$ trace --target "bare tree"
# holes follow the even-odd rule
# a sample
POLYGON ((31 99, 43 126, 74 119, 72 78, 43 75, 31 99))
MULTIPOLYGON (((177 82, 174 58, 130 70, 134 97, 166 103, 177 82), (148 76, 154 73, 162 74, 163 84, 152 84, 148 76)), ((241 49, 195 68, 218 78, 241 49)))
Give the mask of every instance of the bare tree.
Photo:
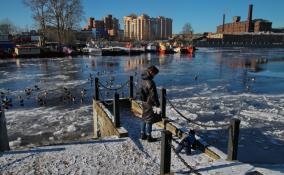
POLYGON ((77 27, 82 19, 83 11, 82 3, 81 0, 49 0, 49 9, 50 19, 49 23, 57 29, 58 40, 59 42, 63 42, 68 40, 69 39, 65 37, 71 36, 68 34, 76 27, 77 27))
POLYGON ((193 32, 193 29, 190 23, 187 23, 183 26, 182 31, 181 33, 184 34, 188 34, 186 35, 191 34, 192 36, 193 32))
POLYGON ((32 16, 40 30, 45 36, 46 32, 46 27, 48 19, 48 0, 23 0, 23 2, 26 6, 30 8, 32 12, 32 16))
POLYGON ((83 13, 82 0, 24 0, 24 2, 32 11, 34 20, 39 24, 40 28, 46 30, 48 25, 49 30, 50 29, 56 29, 57 37, 57 39, 60 43, 68 41, 73 29, 75 29, 79 24, 82 19, 83 13))

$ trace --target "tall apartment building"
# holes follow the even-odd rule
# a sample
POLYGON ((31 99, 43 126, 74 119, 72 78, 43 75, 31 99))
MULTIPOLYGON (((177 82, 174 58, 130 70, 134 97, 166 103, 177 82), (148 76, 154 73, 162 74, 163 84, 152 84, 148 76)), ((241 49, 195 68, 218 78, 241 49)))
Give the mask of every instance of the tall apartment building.
POLYGON ((124 17, 124 36, 126 39, 147 40, 151 40, 166 39, 172 36, 172 19, 160 16, 156 18, 152 18, 145 14, 140 15, 142 16, 131 15, 127 16, 124 17))

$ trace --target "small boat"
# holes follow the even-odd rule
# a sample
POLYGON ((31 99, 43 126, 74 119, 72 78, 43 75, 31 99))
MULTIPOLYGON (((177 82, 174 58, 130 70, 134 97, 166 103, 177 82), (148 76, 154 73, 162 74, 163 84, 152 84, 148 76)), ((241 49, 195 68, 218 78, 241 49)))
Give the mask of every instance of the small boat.
POLYGON ((105 48, 102 48, 102 56, 116 56, 125 55, 129 55, 129 51, 128 50, 130 49, 123 47, 109 47, 105 48))
POLYGON ((139 55, 145 52, 145 48, 143 47, 136 47, 132 45, 134 44, 128 43, 126 46, 127 52, 128 50, 129 55, 139 55))
POLYGON ((153 43, 149 43, 146 48, 146 52, 152 53, 156 53, 158 50, 158 46, 157 45, 153 43))
POLYGON ((168 46, 161 44, 160 43, 159 53, 162 54, 170 54, 174 53, 174 49, 169 46, 168 46))
POLYGON ((38 56, 41 54, 41 49, 39 47, 32 45, 16 45, 15 50, 15 56, 18 57, 23 57, 38 56))
POLYGON ((181 51, 181 47, 177 47, 175 48, 174 49, 175 54, 176 53, 180 53, 181 51))
POLYGON ((190 46, 186 48, 186 53, 193 53, 195 51, 193 46, 190 46))
POLYGON ((62 48, 62 52, 66 55, 71 55, 73 53, 73 49, 69 47, 65 46, 63 47, 62 48))
POLYGON ((180 47, 174 48, 174 52, 176 53, 187 54, 191 54, 195 52, 196 48, 192 46, 188 46, 190 47, 180 47))
POLYGON ((129 55, 139 55, 143 53, 145 53, 145 48, 139 47, 131 47, 133 48, 129 48, 128 53, 129 51, 129 55))
POLYGON ((102 54, 102 49, 100 48, 89 47, 85 47, 84 49, 83 47, 83 53, 90 55, 97 56, 101 56, 102 54))

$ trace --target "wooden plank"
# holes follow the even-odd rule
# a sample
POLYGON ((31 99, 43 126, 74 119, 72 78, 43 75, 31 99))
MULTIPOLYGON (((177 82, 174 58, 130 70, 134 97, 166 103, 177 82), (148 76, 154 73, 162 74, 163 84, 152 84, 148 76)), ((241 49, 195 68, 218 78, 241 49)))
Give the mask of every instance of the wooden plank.
MULTIPOLYGON (((117 135, 119 137, 127 137, 128 135, 128 134, 127 130, 122 127, 120 127, 116 128, 116 127, 113 121, 112 122, 113 116, 109 110, 100 102, 95 100, 93 100, 93 103, 94 119, 97 117, 97 125, 99 130, 102 137, 107 136, 117 135), (96 114, 97 116, 95 116, 96 114)), ((95 130, 95 125, 94 127, 95 130)), ((94 123, 95 124, 95 120, 94 123)))

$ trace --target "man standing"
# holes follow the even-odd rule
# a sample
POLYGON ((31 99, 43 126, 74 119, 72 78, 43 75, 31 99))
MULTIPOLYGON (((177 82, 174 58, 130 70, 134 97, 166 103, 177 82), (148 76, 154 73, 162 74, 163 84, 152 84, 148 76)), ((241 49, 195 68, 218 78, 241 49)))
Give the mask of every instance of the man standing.
POLYGON ((141 124, 141 138, 142 140, 146 140, 146 138, 148 142, 153 142, 157 140, 151 136, 152 128, 153 121, 155 121, 155 116, 156 116, 153 110, 153 108, 159 109, 155 111, 160 111, 159 105, 160 106, 155 82, 153 80, 154 76, 158 74, 159 72, 158 68, 154 66, 149 66, 142 74, 141 87, 140 92, 142 104, 143 112, 142 116, 143 120, 141 124))

